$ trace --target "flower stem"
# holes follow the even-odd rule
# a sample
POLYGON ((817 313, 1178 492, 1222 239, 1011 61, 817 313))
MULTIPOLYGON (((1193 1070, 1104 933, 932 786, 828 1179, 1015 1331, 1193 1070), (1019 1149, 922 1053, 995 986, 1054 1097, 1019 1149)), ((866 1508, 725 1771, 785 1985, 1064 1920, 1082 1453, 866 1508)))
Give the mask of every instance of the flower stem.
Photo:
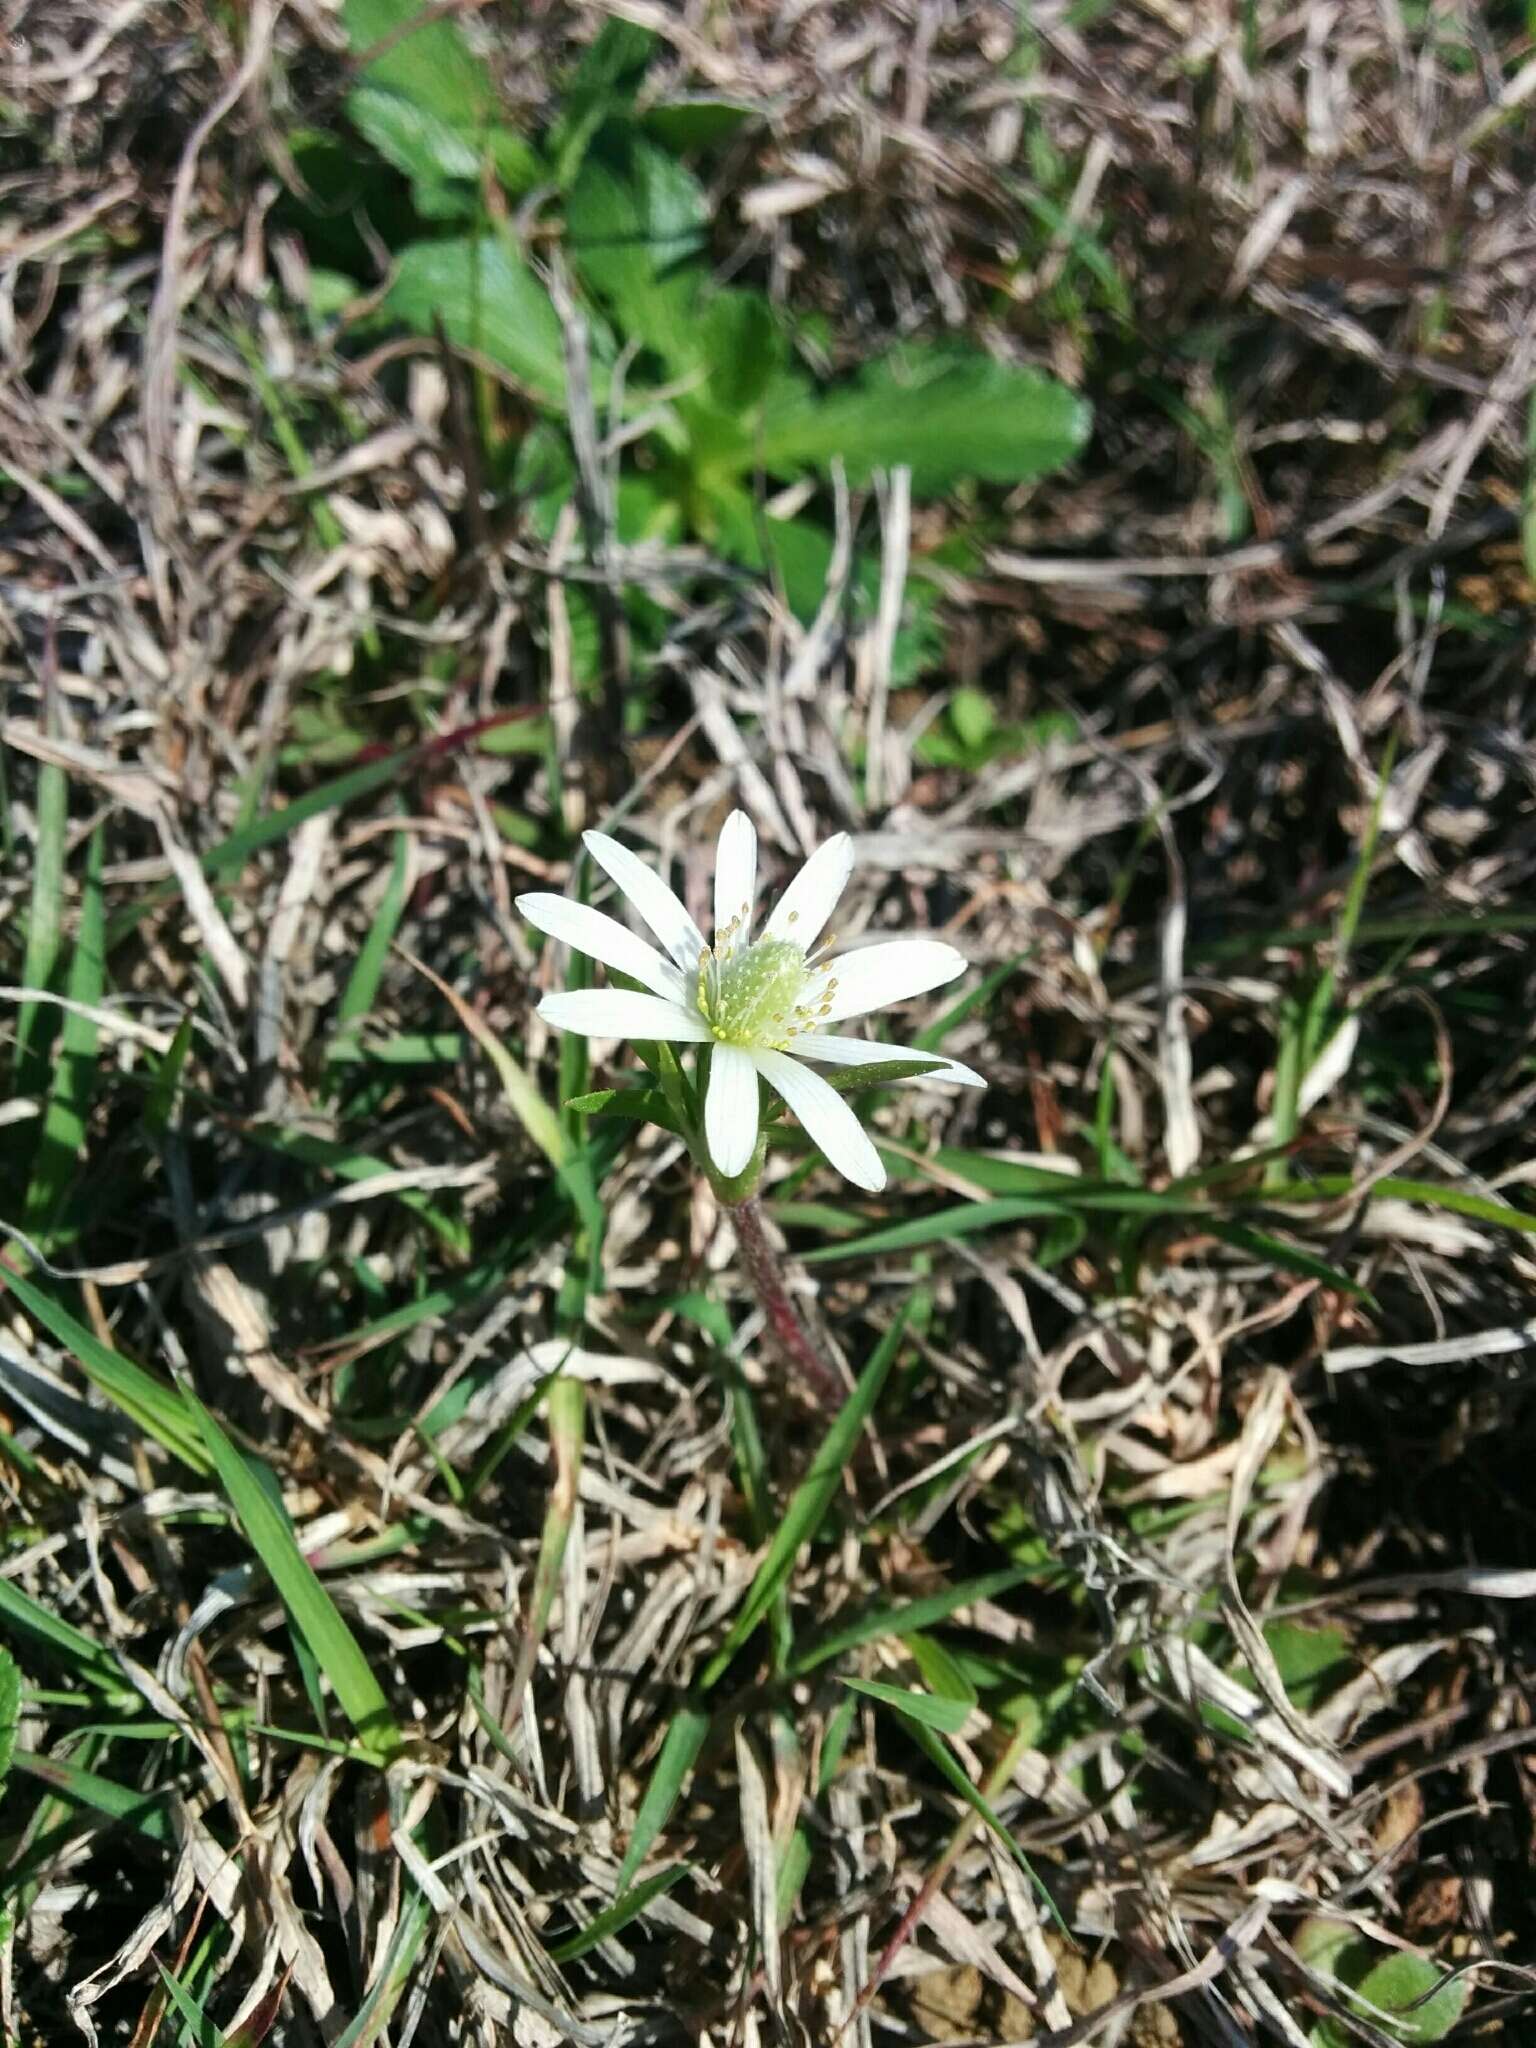
POLYGON ((796 1368, 824 1408, 834 1414, 842 1407, 847 1390, 814 1341, 795 1307, 787 1287, 781 1256, 770 1240, 759 1200, 751 1195, 731 1207, 745 1268, 776 1345, 792 1366, 796 1368))

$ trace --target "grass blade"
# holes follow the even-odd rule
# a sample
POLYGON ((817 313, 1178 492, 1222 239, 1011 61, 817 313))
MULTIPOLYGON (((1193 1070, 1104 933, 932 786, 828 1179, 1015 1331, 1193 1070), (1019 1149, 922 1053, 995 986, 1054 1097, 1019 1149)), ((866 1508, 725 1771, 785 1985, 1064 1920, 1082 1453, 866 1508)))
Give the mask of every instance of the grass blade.
MULTIPOLYGON (((68 796, 65 770, 55 762, 44 762, 37 770, 36 836, 31 900, 22 968, 22 985, 32 990, 49 988, 61 945, 68 796)), ((18 1095, 40 1094, 46 1079, 49 1019, 40 1004, 25 1001, 19 1009, 16 1030, 15 1090, 18 1095)))
POLYGON ((705 1671, 702 1683, 706 1690, 714 1685, 762 1618, 786 1580, 801 1547, 813 1537, 830 1504, 862 1430, 875 1405, 904 1335, 910 1304, 905 1302, 879 1344, 829 1431, 807 1475, 795 1491, 726 1640, 705 1671))
POLYGON ((139 1428, 197 1473, 205 1476, 213 1469, 193 1420, 177 1391, 105 1344, 35 1282, 5 1266, 0 1271, 5 1286, 76 1360, 92 1384, 139 1428))
POLYGON ((678 1863, 665 1867, 623 1893, 607 1908, 577 1933, 549 1948, 550 1960, 562 1965, 589 1952, 641 1914, 653 1899, 670 1891, 688 1871, 688 1864, 678 1863))
POLYGON ((621 1896, 629 1889, 642 1862, 671 1812, 701 1750, 712 1720, 707 1710, 690 1701, 684 1703, 672 1721, 646 1789, 616 1885, 621 1896))
POLYGON ((201 1433, 214 1469, 250 1543, 269 1574, 295 1626, 331 1682, 335 1697, 364 1747, 383 1763, 400 1748, 402 1739, 374 1670, 330 1595, 301 1550, 289 1522, 212 1415, 189 1389, 183 1395, 201 1433))
POLYGON ((845 1675, 840 1682, 852 1690, 891 1707, 915 1726, 948 1734, 958 1733, 973 1712, 972 1705, 964 1700, 943 1698, 930 1693, 845 1675))
MULTIPOLYGON (((55 1053, 53 1078, 29 1181, 25 1209, 28 1232, 45 1243, 84 1144, 89 1106, 97 1070, 98 1027, 91 1017, 70 1009, 64 1012, 55 1053)), ((102 886, 102 834, 98 827, 89 843, 78 933, 73 952, 66 992, 71 1000, 90 1009, 100 1004, 105 984, 105 917, 102 886)))

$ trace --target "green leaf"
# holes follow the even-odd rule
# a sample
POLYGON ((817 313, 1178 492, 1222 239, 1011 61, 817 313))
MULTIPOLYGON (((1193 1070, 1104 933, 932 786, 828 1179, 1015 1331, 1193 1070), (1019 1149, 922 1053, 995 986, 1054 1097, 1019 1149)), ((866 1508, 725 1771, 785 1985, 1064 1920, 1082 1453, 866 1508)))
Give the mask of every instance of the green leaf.
POLYGON ((184 2039, 189 2038, 196 2048, 222 2048, 221 2033, 196 1997, 173 1972, 157 1961, 161 1981, 184 2024, 184 2039))
POLYGON ((995 724, 995 710, 990 698, 983 692, 971 686, 961 686, 954 691, 948 707, 949 717, 959 739, 967 749, 979 749, 984 745, 995 724))
MULTIPOLYGON (((450 341, 508 370, 538 401, 560 408, 565 396, 564 342, 560 322, 549 296, 524 260, 501 239, 488 236, 413 243, 401 251, 394 278, 380 305, 379 315, 430 337, 439 323, 450 341)), ((594 385, 607 385, 594 363, 594 385)))
POLYGON ((561 1966, 587 1953, 639 1916, 653 1899, 670 1891, 688 1871, 688 1865, 680 1863, 665 1867, 625 1892, 577 1933, 550 1946, 550 1959, 561 1966))
POLYGON ((791 475, 809 467, 826 472, 841 457, 853 483, 865 482, 875 468, 908 465, 917 494, 932 495, 967 477, 1013 485, 1044 474, 1073 459, 1086 439, 1091 418, 1086 403, 1047 376, 996 362, 979 352, 913 347, 882 358, 846 389, 767 407, 755 453, 772 474, 791 475))
POLYGON ((369 929, 362 942, 336 1011, 339 1029, 356 1024, 373 1011, 389 952, 404 911, 410 866, 408 833, 402 831, 395 833, 390 874, 369 929))
POLYGON ((826 1436, 806 1476, 797 1487, 725 1641, 706 1669, 702 1683, 706 1691, 718 1680, 765 1613, 788 1576, 801 1547, 812 1538, 830 1506, 863 1427, 872 1412, 903 1337, 911 1301, 903 1303, 826 1436))
POLYGON ((32 1280, 8 1268, 0 1276, 5 1286, 48 1332, 73 1355, 92 1384, 141 1429, 195 1471, 205 1475, 211 1467, 193 1419, 177 1391, 101 1341, 54 1298, 32 1280))
POLYGON ((186 1388, 183 1397, 201 1432, 213 1467, 250 1543, 271 1578, 295 1626, 331 1682, 337 1700, 361 1742, 381 1763, 401 1747, 401 1737, 374 1669, 327 1590, 301 1550, 287 1516, 205 1406, 186 1388))
POLYGON ((679 269, 701 249, 708 224, 708 200, 698 180, 676 159, 625 129, 602 150, 588 153, 567 204, 567 241, 583 277, 611 303, 617 320, 631 338, 644 342, 674 366, 688 366, 698 360, 699 337, 693 309, 704 278, 701 268, 679 269))
MULTIPOLYGON (((46 1240, 84 1144, 87 1118, 97 1070, 98 1027, 90 1017, 66 1010, 54 1054, 53 1075, 27 1192, 26 1213, 28 1228, 35 1239, 46 1240)), ((79 928, 71 958, 66 994, 74 1002, 91 1008, 100 1004, 105 980, 105 917, 102 887, 102 836, 99 829, 92 834, 82 893, 79 928)))
POLYGON ((692 96, 651 106, 641 118, 645 131, 665 148, 679 154, 712 148, 734 136, 746 123, 761 116, 763 110, 747 102, 707 96, 692 96))
MULTIPOLYGON (((50 986, 61 943, 68 799, 65 771, 55 762, 43 762, 37 772, 36 824, 30 901, 20 979, 24 988, 42 990, 50 986)), ((47 1048, 53 1020, 48 1007, 25 1000, 18 1009, 15 1030, 15 1092, 20 1095, 40 1094, 46 1078, 47 1048)))
MULTIPOLYGON (((592 1114, 601 1111, 617 1098, 619 1091, 610 1088, 599 1090, 569 1098, 563 1105, 566 1109, 586 1114, 592 1114)), ((642 1097, 646 1091, 636 1090, 626 1092, 642 1097)))
POLYGON ((0 1646, 0 1792, 10 1769, 19 1724, 21 1700, 21 1680, 19 1667, 9 1651, 0 1646))
POLYGON ((869 1256, 947 1242, 1008 1224, 1062 1214, 1061 1204, 1051 1199, 1022 1197, 1012 1199, 962 1204, 876 1231, 856 1240, 817 1248, 801 1255, 805 1263, 817 1263, 859 1255, 869 1256))
MULTIPOLYGON (((1394 2042, 1417 2045, 1438 2042, 1459 2023, 1468 2000, 1469 1978, 1445 1973, 1432 1959, 1414 1952, 1382 1952, 1378 1945, 1358 1935, 1349 1924, 1319 1916, 1303 1922, 1294 1935, 1297 1953, 1313 1970, 1337 1983, 1343 2007, 1360 2020, 1381 2029, 1394 2042)), ((1357 2038, 1353 2030, 1329 2017, 1312 2030, 1314 2048, 1350 2048, 1357 2038)))
POLYGON ((362 57, 387 40, 388 46, 365 66, 362 75, 370 87, 391 89, 450 124, 481 124, 492 116, 497 102, 488 69, 470 48, 458 25, 424 0, 345 0, 342 15, 353 57, 362 57))
POLYGON ((81 1683, 112 1695, 126 1690, 126 1682, 110 1650, 42 1604, 10 1580, 0 1576, 0 1622, 10 1631, 19 1632, 50 1650, 81 1683))
MULTIPOLYGON (((74 1803, 105 1815, 111 1821, 125 1823, 152 1840, 167 1842, 173 1834, 170 1819, 164 1808, 165 1792, 158 1790, 146 1792, 120 1784, 62 1758, 15 1750, 12 1761, 15 1769, 74 1803)), ((20 1873, 14 1866, 6 1875, 9 1883, 14 1885, 20 1873)))
POLYGON ((383 1967, 375 1971, 353 2020, 333 2043, 333 2048, 367 2048, 380 2037, 410 1983, 419 1956, 431 1929, 438 1923, 430 1902, 406 1871, 402 1881, 402 1895, 395 1929, 383 1967))
MULTIPOLYGON (((1422 1182, 1390 1176, 1372 1183, 1372 1194, 1381 1199, 1395 1198, 1420 1206, 1467 1216, 1487 1223, 1527 1233, 1536 1233, 1536 1212, 1516 1208, 1452 1185, 1422 1182)), ((1266 1202, 1307 1203, 1330 1202, 1353 1191, 1355 1183, 1349 1175, 1323 1175, 1310 1182, 1290 1182, 1264 1192, 1266 1202)))
POLYGON ((902 1636, 948 1618, 960 1608, 993 1598, 1036 1575, 1027 1567, 1010 1566, 903 1604, 876 1607, 811 1645, 792 1662, 789 1675, 797 1678, 864 1642, 902 1636))
POLYGON ((845 1676, 840 1681, 851 1689, 892 1707, 910 1721, 945 1734, 955 1734, 964 1726, 972 1711, 971 1705, 961 1700, 937 1697, 931 1694, 874 1681, 845 1676))
POLYGON ((1217 1239, 1270 1265, 1320 1281, 1334 1289, 1366 1302, 1374 1300, 1367 1289, 1324 1260, 1271 1234, 1237 1224, 1213 1221, 1207 1227, 1217 1239))
POLYGON ((780 329, 772 307, 765 295, 744 289, 719 290, 706 299, 700 324, 700 349, 713 399, 729 413, 742 413, 758 401, 775 371, 782 366, 784 350, 780 329))
POLYGON ((620 1896, 628 1890, 642 1862, 671 1812, 701 1750, 710 1726, 710 1714, 692 1701, 685 1702, 671 1721, 641 1804, 616 1886, 620 1896))

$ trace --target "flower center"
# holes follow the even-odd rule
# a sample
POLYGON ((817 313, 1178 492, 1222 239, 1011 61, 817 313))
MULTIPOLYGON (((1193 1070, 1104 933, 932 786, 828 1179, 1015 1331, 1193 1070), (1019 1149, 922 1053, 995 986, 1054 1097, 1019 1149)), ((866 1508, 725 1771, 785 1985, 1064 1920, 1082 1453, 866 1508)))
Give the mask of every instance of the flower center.
POLYGON ((722 957, 706 950, 700 965, 697 993, 698 1008, 717 1041, 740 1046, 782 1048, 810 1019, 797 1007, 810 975, 803 949, 789 941, 764 937, 738 953, 727 945, 722 957))

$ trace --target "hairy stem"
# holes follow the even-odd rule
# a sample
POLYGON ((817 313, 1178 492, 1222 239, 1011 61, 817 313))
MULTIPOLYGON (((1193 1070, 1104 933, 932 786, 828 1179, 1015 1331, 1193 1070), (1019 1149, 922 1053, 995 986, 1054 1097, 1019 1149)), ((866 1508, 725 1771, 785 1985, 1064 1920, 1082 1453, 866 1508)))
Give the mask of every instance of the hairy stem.
POLYGON ((836 1414, 846 1397, 845 1387, 812 1338, 795 1307, 787 1287, 781 1258, 770 1239, 758 1198, 749 1197, 731 1208, 746 1270, 776 1345, 829 1413, 836 1414))

